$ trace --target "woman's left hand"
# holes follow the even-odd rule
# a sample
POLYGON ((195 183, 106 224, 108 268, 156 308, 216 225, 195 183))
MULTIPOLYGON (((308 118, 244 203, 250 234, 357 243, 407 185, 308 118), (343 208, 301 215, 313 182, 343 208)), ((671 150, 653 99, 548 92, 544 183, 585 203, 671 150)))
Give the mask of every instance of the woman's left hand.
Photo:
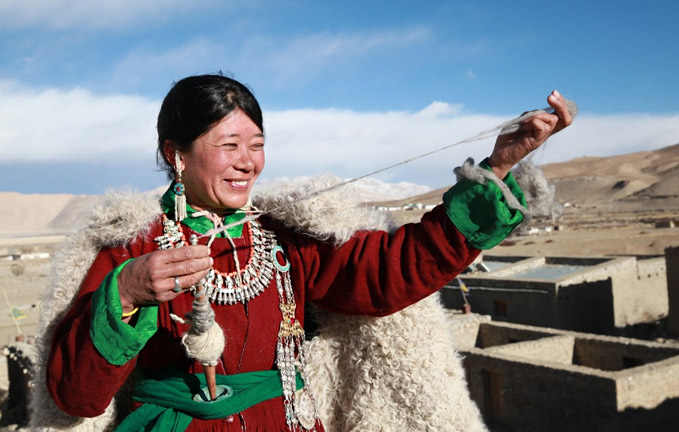
POLYGON ((563 97, 558 91, 554 90, 547 99, 548 104, 555 109, 555 114, 539 113, 522 121, 517 132, 501 135, 497 139, 494 149, 489 159, 489 164, 493 171, 500 179, 504 178, 513 166, 541 145, 552 135, 570 125, 574 121, 563 97))

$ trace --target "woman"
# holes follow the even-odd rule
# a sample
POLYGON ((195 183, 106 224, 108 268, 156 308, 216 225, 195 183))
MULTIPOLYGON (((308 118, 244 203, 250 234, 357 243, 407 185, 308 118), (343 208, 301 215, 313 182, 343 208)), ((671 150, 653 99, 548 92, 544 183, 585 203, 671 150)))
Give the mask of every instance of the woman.
MULTIPOLYGON (((314 397, 303 384, 308 375, 301 346, 305 304, 312 302, 330 311, 357 315, 386 316, 429 296, 460 272, 483 250, 500 242, 523 219, 520 213, 507 207, 497 187, 462 180, 444 195, 444 204, 425 215, 420 223, 404 225, 392 234, 382 231, 360 232, 341 242, 323 241, 300 234, 298 230, 269 215, 228 229, 224 234, 191 246, 187 241, 192 234, 201 236, 211 229, 239 221, 247 215, 251 188, 264 167, 264 131, 261 110, 252 93, 237 81, 218 75, 188 77, 176 83, 164 100, 158 119, 158 158, 174 181, 155 212, 142 206, 92 233, 102 246, 80 284, 78 293, 64 316, 56 313, 44 341, 52 338, 44 376, 46 388, 59 409, 74 417, 101 416, 127 381, 134 389, 136 411, 122 425, 129 430, 154 427, 163 431, 171 423, 179 430, 325 430, 316 415, 314 397), (189 325, 172 318, 185 316, 192 310, 196 284, 203 283, 227 343, 216 366, 219 381, 233 387, 232 405, 218 413, 207 413, 189 403, 203 365, 189 358, 180 341, 189 325), (241 395, 253 393, 255 377, 270 385, 267 391, 249 399, 241 395), (142 395, 144 387, 170 384, 165 390, 142 395), (176 390, 186 393, 160 401, 153 396, 176 390)), ((504 180, 519 199, 523 199, 508 169, 573 120, 562 97, 555 90, 548 99, 556 114, 538 114, 523 122, 521 131, 499 137, 492 154, 482 166, 504 180)))

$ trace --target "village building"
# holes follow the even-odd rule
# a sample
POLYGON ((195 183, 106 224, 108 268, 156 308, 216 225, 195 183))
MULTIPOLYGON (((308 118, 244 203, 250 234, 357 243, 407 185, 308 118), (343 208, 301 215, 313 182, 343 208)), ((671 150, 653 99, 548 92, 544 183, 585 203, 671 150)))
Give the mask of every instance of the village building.
POLYGON ((457 341, 457 348, 463 356, 470 393, 491 429, 497 428, 504 431, 581 431, 620 432, 645 430, 669 431, 674 424, 679 407, 679 344, 669 344, 581 333, 515 324, 495 322, 473 315, 460 315, 453 321, 452 328, 457 341))
POLYGON ((667 266, 667 282, 669 307, 667 323, 668 330, 675 336, 679 336, 679 246, 665 249, 665 254, 667 266))
POLYGON ((467 302, 473 312, 492 316, 493 321, 500 321, 594 333, 607 333, 614 329, 642 323, 653 322, 668 315, 669 305, 665 257, 527 257, 483 255, 470 267, 469 271, 447 284, 442 291, 443 302, 449 309, 462 309, 467 302), (469 291, 465 294, 460 288, 460 279, 469 291))

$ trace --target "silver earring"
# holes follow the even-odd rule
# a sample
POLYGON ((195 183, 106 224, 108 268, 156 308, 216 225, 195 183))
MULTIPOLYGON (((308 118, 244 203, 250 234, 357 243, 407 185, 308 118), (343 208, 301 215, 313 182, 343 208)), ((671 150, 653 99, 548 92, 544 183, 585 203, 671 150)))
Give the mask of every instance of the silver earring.
POLYGON ((175 182, 173 190, 175 194, 175 207, 174 211, 175 217, 175 221, 178 223, 187 217, 186 206, 186 200, 185 187, 182 181, 182 169, 180 169, 180 163, 181 161, 178 149, 175 149, 175 182))

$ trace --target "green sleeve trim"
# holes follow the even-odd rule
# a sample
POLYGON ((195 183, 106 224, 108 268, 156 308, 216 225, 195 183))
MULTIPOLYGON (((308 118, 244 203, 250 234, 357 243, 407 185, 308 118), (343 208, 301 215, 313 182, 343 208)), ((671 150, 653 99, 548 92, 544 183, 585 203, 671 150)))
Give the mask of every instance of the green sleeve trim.
POLYGON ((90 337, 94 345, 101 355, 110 363, 116 365, 123 365, 136 356, 157 330, 158 305, 140 307, 136 317, 136 324, 133 326, 121 320, 123 310, 119 294, 117 277, 127 263, 132 260, 127 260, 109 273, 95 292, 92 299, 92 317, 90 329, 90 337))
MULTIPOLYGON (((443 197, 443 202, 446 208, 447 215, 472 246, 478 249, 485 250, 493 248, 504 240, 523 220, 523 215, 518 211, 508 207, 502 191, 494 184, 488 180, 485 185, 466 178, 463 178, 446 192, 443 197)), ((510 171, 503 180, 513 194, 525 208, 526 200, 514 177, 510 171)), ((478 165, 491 171, 487 158, 478 165)))

